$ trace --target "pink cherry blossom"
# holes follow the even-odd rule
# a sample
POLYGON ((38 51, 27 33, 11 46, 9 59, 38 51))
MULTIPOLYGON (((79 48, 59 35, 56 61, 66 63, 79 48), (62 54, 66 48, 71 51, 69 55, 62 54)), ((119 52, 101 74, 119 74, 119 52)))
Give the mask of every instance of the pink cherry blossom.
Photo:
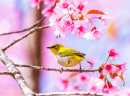
POLYGON ((50 23, 49 25, 55 27, 58 25, 61 19, 53 16, 52 15, 49 19, 50 23))
POLYGON ((102 89, 105 83, 103 79, 98 78, 96 79, 95 80, 96 86, 100 89, 102 89))
POLYGON ((44 3, 47 4, 51 4, 51 6, 53 6, 55 2, 55 0, 44 0, 44 3))
POLYGON ((60 77, 59 81, 58 86, 61 90, 65 90, 69 87, 68 86, 69 81, 66 79, 61 79, 60 77))
POLYGON ((84 34, 83 37, 86 38, 88 39, 86 40, 94 40, 93 36, 91 32, 88 32, 84 34))
POLYGON ((106 66, 105 64, 105 69, 111 73, 112 71, 112 65, 111 64, 107 64, 106 66))
POLYGON ((65 20, 61 22, 60 25, 60 27, 61 25, 60 30, 65 33, 69 33, 69 32, 73 31, 74 27, 74 22, 71 20, 65 20))
POLYGON ((73 21, 69 20, 63 20, 65 21, 61 21, 57 24, 55 32, 55 35, 63 37, 65 37, 65 34, 71 32, 73 30, 74 26, 74 25, 73 21))
POLYGON ((117 84, 118 84, 123 81, 122 80, 119 76, 118 76, 114 78, 113 85, 117 86, 117 84))
POLYGON ((96 86, 97 82, 96 79, 99 79, 97 77, 93 78, 95 77, 89 76, 91 78, 88 78, 87 85, 87 91, 96 92, 100 91, 99 90, 97 84, 96 86))
POLYGON ((99 90, 97 86, 91 86, 91 88, 89 90, 92 92, 98 92, 99 90))
POLYGON ((50 16, 53 14, 57 14, 56 13, 52 7, 50 8, 46 7, 48 8, 46 8, 42 11, 42 15, 43 13, 45 17, 50 16))
POLYGON ((126 69, 126 64, 128 63, 124 62, 123 64, 116 64, 116 67, 120 69, 118 70, 123 74, 126 69))
POLYGON ((115 86, 112 85, 111 82, 108 81, 107 83, 110 90, 111 88, 110 92, 111 90, 111 92, 118 91, 120 90, 115 86))
POLYGON ((103 69, 103 74, 106 76, 108 72, 110 73, 114 72, 117 68, 114 66, 110 64, 106 64, 105 67, 105 69, 103 69))
POLYGON ((108 50, 108 52, 110 57, 112 57, 113 60, 115 60, 115 56, 120 56, 120 53, 116 52, 112 47, 109 52, 108 50))
POLYGON ((87 10, 86 5, 88 2, 79 1, 78 3, 77 1, 75 5, 77 9, 81 11, 86 10, 87 10))
POLYGON ((86 74, 78 74, 76 78, 77 82, 78 83, 82 85, 87 85, 89 83, 86 83, 90 81, 88 80, 90 80, 86 74))
POLYGON ((100 38, 100 34, 104 33, 101 29, 97 29, 94 25, 93 27, 92 25, 91 32, 87 33, 85 33, 83 37, 88 39, 89 40, 98 40, 100 38))
POLYGON ((109 89, 107 85, 105 84, 103 87, 102 91, 103 93, 107 93, 108 94, 109 93, 109 89))
POLYGON ((79 15, 78 12, 73 10, 74 11, 70 12, 70 15, 72 20, 77 19, 79 15))
POLYGON ((100 38, 100 34, 104 33, 101 29, 97 29, 94 25, 93 27, 92 25, 91 32, 87 33, 84 34, 84 38, 87 38, 89 40, 98 40, 100 38))
POLYGON ((37 7, 39 10, 39 3, 43 0, 30 0, 31 4, 32 7, 38 6, 37 7))
POLYGON ((87 29, 81 25, 79 26, 76 27, 76 25, 72 33, 73 34, 77 34, 78 36, 78 38, 82 38, 83 36, 83 34, 85 34, 87 29))
POLYGON ((66 33, 61 31, 58 29, 56 29, 54 33, 57 37, 63 37, 64 38, 66 33))
POLYGON ((67 31, 72 31, 73 31, 74 27, 74 22, 71 20, 65 20, 64 23, 65 26, 67 31), (67 29, 68 29, 69 30, 67 30, 67 29))
POLYGON ((81 78, 81 81, 86 81, 86 77, 85 76, 81 76, 80 80, 81 78))
POLYGON ((104 84, 102 91, 104 93, 108 93, 106 94, 116 92, 120 90, 115 86, 112 86, 111 82, 108 81, 108 82, 104 84))
POLYGON ((98 29, 94 26, 92 26, 91 31, 92 31, 92 35, 93 39, 94 39, 98 40, 100 36, 100 34, 105 33, 100 29, 98 29))
POLYGON ((68 0, 61 0, 60 3, 57 4, 57 7, 60 7, 64 9, 68 8, 69 4, 70 3, 66 1, 68 0))
POLYGON ((101 79, 103 79, 104 77, 101 73, 99 77, 101 79))
POLYGON ((63 25, 61 25, 63 28, 65 28, 64 31, 69 32, 73 30, 74 26, 74 22, 71 20, 66 20, 62 21, 63 25))
POLYGON ((93 30, 92 35, 95 40, 98 40, 100 36, 100 35, 102 32, 102 30, 100 29, 98 29, 94 31, 93 30))
POLYGON ((109 18, 110 20, 110 14, 108 13, 106 13, 106 15, 99 16, 98 19, 101 19, 104 25, 107 25, 108 23, 109 18))

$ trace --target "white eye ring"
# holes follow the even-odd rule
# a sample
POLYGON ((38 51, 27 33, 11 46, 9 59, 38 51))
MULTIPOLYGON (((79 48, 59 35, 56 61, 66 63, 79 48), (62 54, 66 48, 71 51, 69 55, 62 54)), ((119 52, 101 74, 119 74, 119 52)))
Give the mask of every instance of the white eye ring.
POLYGON ((57 49, 59 47, 57 45, 53 45, 55 46, 53 47, 57 49))

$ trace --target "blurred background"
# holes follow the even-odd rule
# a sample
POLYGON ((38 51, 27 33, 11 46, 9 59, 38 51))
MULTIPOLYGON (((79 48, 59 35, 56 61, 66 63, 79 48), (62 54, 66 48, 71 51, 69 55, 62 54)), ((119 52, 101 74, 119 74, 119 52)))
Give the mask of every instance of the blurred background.
MULTIPOLYGON (((69 48, 73 48, 82 52, 86 54, 86 58, 96 58, 97 60, 92 69, 97 69, 101 64, 105 62, 108 56, 108 51, 112 47, 117 51, 121 53, 121 56, 116 58, 114 62, 112 63, 117 64, 121 64, 125 62, 127 62, 127 69, 125 73, 124 72, 125 80, 125 86, 123 87, 121 82, 119 86, 120 88, 128 87, 130 87, 130 82, 129 84, 130 78, 129 76, 130 64, 130 11, 129 13, 130 5, 129 7, 130 1, 128 0, 88 0, 88 10, 95 9, 100 10, 104 12, 110 12, 111 17, 110 22, 107 26, 104 26, 100 20, 96 20, 92 21, 97 28, 101 28, 104 32, 99 40, 91 41, 86 40, 88 39, 83 38, 79 39, 76 35, 69 34, 64 37, 66 38, 57 38, 54 34, 54 30, 56 29, 51 28, 45 29, 40 32, 36 32, 30 35, 30 36, 11 47, 6 51, 6 54, 10 57, 8 58, 12 59, 15 64, 24 64, 31 65, 42 66, 50 68, 61 68, 61 66, 56 62, 53 53, 49 50, 45 48, 51 45, 55 43, 59 43, 69 48)), ((36 8, 32 8, 29 0, 0 0, 0 33, 15 31, 30 27, 31 26, 38 20, 42 17, 41 12, 45 6, 45 5, 41 3, 40 5, 40 9, 39 10, 35 7, 36 8)), ((40 92, 53 92, 58 90, 57 85, 57 83, 60 77, 64 77, 68 75, 70 73, 65 73, 65 72, 61 74, 58 72, 45 71, 39 70, 35 70, 27 68, 18 68, 32 90, 37 93, 40 92)), ((24 96, 15 80, 10 76, 4 76, 0 75, 0 96, 17 96, 15 95, 24 96)), ((0 47, 2 48, 4 47, 8 44, 17 39, 23 35, 27 33, 25 32, 22 33, 3 36, 0 36, 0 47)), ((82 64, 82 68, 85 69, 89 69, 88 63, 87 65, 86 62, 81 62, 82 64)), ((0 65, 0 71, 8 71, 5 67, 1 62, 0 65)), ((49 24, 48 19, 47 17, 39 26, 49 24)), ((72 68, 79 68, 79 65, 76 65, 76 66, 72 68)))

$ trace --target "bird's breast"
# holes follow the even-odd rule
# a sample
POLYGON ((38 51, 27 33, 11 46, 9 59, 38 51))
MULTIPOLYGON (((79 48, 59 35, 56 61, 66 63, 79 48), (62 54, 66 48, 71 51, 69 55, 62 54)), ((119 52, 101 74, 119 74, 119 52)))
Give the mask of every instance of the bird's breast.
POLYGON ((58 54, 56 56, 56 60, 59 64, 63 66, 67 63, 69 63, 64 67, 71 67, 76 65, 81 61, 77 61, 76 59, 70 59, 70 56, 65 56, 63 57, 58 54))
POLYGON ((69 60, 69 56, 67 56, 63 57, 57 54, 56 56, 56 60, 60 65, 64 66, 69 60))

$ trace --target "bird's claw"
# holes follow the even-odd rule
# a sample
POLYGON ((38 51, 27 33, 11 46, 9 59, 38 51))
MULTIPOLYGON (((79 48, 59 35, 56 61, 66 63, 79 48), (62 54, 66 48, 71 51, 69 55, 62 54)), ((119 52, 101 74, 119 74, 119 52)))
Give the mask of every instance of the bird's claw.
POLYGON ((60 73, 64 72, 63 71, 63 66, 60 70, 60 73))
POLYGON ((82 72, 82 70, 80 66, 79 71, 81 74, 82 72))

